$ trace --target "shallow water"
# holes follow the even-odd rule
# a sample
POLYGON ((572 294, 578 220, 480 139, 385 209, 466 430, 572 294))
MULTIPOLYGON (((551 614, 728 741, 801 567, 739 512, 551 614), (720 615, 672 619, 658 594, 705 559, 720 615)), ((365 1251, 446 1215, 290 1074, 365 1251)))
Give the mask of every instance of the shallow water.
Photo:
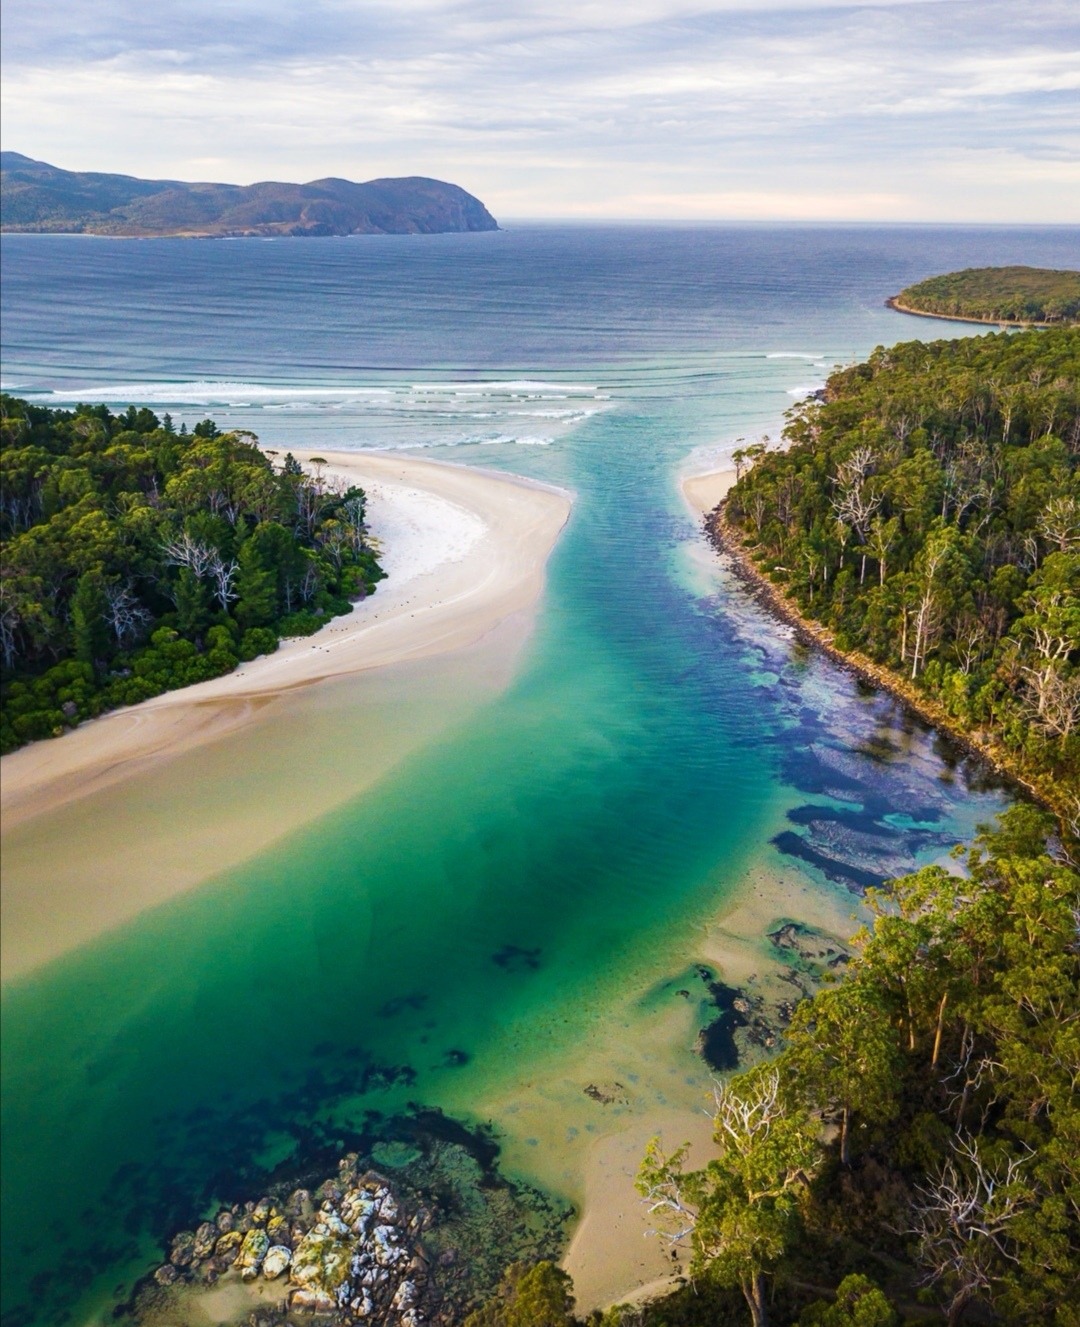
MULTIPOLYGON (((534 475, 575 489, 575 514, 555 553, 537 630, 512 685, 412 755, 380 782, 237 868, 6 990, 4 998, 4 1298, 12 1324, 107 1313, 167 1234, 217 1199, 252 1197, 259 1173, 314 1137, 344 1136, 415 1102, 496 1126, 509 1170, 576 1201, 584 1145, 626 1115, 703 1100, 709 1072, 692 1048, 705 1009, 674 994, 718 909, 752 878, 795 881, 838 916, 866 880, 937 857, 1007 803, 894 704, 790 643, 700 552, 674 480, 684 462, 768 428, 834 364, 893 340, 973 331, 891 314, 881 301, 911 280, 951 267, 1015 261, 1062 266, 1076 256, 1075 230, 524 227, 492 236, 200 244, 9 236, 2 239, 4 384, 46 403, 92 397, 255 429, 267 445, 393 446, 534 475), (609 1078, 626 1086, 627 1104, 599 1105, 583 1088, 609 1078)), ((296 747, 289 775, 302 787, 363 746, 364 731, 342 718, 296 747)), ((208 809, 177 789, 154 813, 200 824, 208 809)), ((115 812, 117 836, 138 833, 140 813, 115 812)))

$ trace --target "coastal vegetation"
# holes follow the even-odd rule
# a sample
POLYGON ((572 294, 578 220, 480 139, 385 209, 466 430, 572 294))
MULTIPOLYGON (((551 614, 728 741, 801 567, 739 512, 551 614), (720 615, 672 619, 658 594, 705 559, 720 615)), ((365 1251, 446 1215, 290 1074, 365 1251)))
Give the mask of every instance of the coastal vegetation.
MULTIPOLYGON (((591 1315, 594 1327, 737 1327, 889 1327, 939 1320, 1075 1327, 1080 1321, 1080 945, 1080 871, 1053 844, 1051 818, 1030 805, 1018 805, 980 835, 955 872, 936 864, 867 894, 870 922, 853 940, 851 962, 794 1010, 779 1054, 717 1085, 712 1109, 716 1155, 702 1170, 686 1170, 686 1149, 665 1156, 654 1142, 642 1164, 638 1186, 660 1234, 690 1253, 686 1287, 647 1303, 591 1315)), ((572 1327, 572 1288, 563 1274, 544 1266, 511 1269, 496 1299, 469 1327, 572 1327)))
POLYGON ((1060 329, 878 348, 866 362, 833 373, 822 396, 795 409, 785 431, 786 448, 772 451, 759 444, 736 453, 737 481, 712 524, 713 533, 830 645, 1026 782, 1076 832, 1080 803, 1080 329, 1060 329))
POLYGON ((906 288, 888 303, 899 310, 947 318, 969 319, 991 323, 1041 324, 1074 323, 1080 321, 1080 272, 1012 266, 970 269, 936 276, 906 288))
POLYGON ((328 481, 320 464, 308 475, 290 453, 279 467, 248 432, 221 433, 210 419, 190 432, 141 408, 114 415, 104 405, 52 411, 6 395, 0 398, 2 505, 0 512, 0 663, 2 670, 0 749, 7 751, 33 739, 58 735, 86 718, 221 674, 276 648, 280 637, 309 634, 372 590, 382 575, 365 528, 365 493, 358 487, 328 481))
POLYGON ((302 184, 263 182, 247 186, 140 179, 125 175, 65 170, 14 152, 0 152, 0 217, 4 231, 150 237, 155 236, 336 236, 360 234, 423 234, 498 230, 497 223, 480 201, 457 185, 422 177, 386 178, 360 183, 333 177, 302 184))

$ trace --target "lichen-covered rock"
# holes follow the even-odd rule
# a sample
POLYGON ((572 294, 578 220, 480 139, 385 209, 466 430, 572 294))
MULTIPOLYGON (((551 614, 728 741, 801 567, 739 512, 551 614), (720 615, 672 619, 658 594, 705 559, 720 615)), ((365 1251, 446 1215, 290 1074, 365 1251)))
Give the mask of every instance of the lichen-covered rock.
POLYGON ((313 1229, 299 1243, 293 1251, 290 1278, 293 1283, 304 1289, 326 1292, 333 1298, 349 1276, 352 1253, 352 1243, 339 1238, 327 1231, 323 1232, 313 1229))
POLYGON ((195 1233, 193 1248, 194 1258, 203 1259, 210 1255, 213 1251, 220 1233, 218 1227, 212 1222, 203 1222, 195 1233))
POLYGON ((334 1211, 322 1211, 320 1215, 321 1224, 332 1234, 341 1239, 348 1238, 351 1232, 349 1228, 334 1211))
POLYGON ((215 1257, 223 1262, 228 1266, 235 1262, 245 1237, 240 1231, 230 1230, 220 1236, 215 1247, 215 1257))
POLYGON ((158 1285, 167 1286, 175 1283, 179 1275, 177 1268, 171 1263, 166 1263, 158 1268, 154 1273, 154 1279, 158 1285))
POLYGON ((251 1213, 253 1224, 261 1226, 265 1226, 273 1210, 272 1200, 265 1196, 258 1201, 251 1213))
POLYGON ((194 1257, 195 1235, 192 1231, 182 1231, 175 1236, 169 1260, 175 1267, 182 1268, 188 1266, 194 1257))
POLYGON ((289 1297, 289 1306, 291 1310, 304 1311, 312 1313, 322 1313, 333 1312, 338 1307, 336 1297, 322 1291, 300 1288, 291 1290, 289 1297))
POLYGON ((262 1265, 263 1276, 267 1279, 274 1279, 283 1273, 290 1265, 292 1258, 292 1251, 284 1245, 272 1245, 267 1250, 262 1265))
POLYGON ((254 1227, 245 1235, 236 1260, 236 1265, 242 1270, 246 1268, 259 1268, 269 1248, 269 1239, 264 1231, 254 1227))
POLYGON ((290 1228, 287 1218, 279 1214, 275 1214, 267 1221, 266 1232, 272 1244, 291 1245, 290 1228))

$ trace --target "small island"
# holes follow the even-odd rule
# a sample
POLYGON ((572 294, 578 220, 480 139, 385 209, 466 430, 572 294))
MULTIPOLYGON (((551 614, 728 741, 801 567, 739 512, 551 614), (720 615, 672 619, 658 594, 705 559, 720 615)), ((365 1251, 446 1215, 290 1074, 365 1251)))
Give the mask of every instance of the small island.
POLYGON ((1007 326, 1048 326, 1077 323, 1080 319, 1080 271, 1043 269, 1023 266, 971 268, 933 277, 906 288, 885 302, 899 312, 958 321, 967 321, 1007 326))

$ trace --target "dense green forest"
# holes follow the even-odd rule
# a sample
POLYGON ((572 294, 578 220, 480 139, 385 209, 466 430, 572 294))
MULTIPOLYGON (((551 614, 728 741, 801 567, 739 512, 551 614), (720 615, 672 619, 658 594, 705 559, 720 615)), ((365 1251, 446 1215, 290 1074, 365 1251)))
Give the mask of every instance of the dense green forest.
POLYGON ((964 270, 934 277, 907 288, 894 301, 899 306, 944 317, 956 316, 993 322, 1040 323, 1074 323, 1080 320, 1080 272, 1015 266, 964 270))
MULTIPOLYGON (((714 1106, 716 1157, 701 1171, 686 1172, 684 1151, 665 1157, 654 1144, 642 1166, 638 1186, 659 1230, 691 1247, 688 1286, 650 1304, 592 1315, 592 1327, 887 1327, 936 1321, 998 1323, 1019 1327, 1078 1327, 1080 1309, 1080 872, 1047 852, 1050 818, 1024 804, 980 836, 958 875, 933 865, 868 896, 872 922, 855 938, 847 969, 795 1009, 779 1055, 716 1086, 714 1106)), ((557 1267, 510 1268, 500 1292, 466 1327, 569 1327, 573 1320, 572 1284, 557 1267)))
POLYGON ((859 652, 914 697, 930 701, 953 727, 996 755, 1040 791, 1075 829, 1080 803, 1080 329, 1054 329, 878 348, 867 362, 834 373, 820 401, 810 401, 791 413, 783 451, 754 446, 735 453, 739 476, 720 518, 721 537, 745 550, 806 617, 824 625, 840 652, 859 652))
POLYGON ((290 454, 278 469, 249 432, 223 433, 208 419, 190 433, 142 408, 114 416, 103 406, 80 406, 73 411, 49 410, 6 395, 0 398, 0 557, 0 663, 3 669, 0 750, 59 733, 88 717, 230 671, 240 662, 275 649, 281 636, 309 634, 373 589, 382 574, 365 533, 365 494, 360 488, 327 482, 319 466, 308 476, 290 454))

